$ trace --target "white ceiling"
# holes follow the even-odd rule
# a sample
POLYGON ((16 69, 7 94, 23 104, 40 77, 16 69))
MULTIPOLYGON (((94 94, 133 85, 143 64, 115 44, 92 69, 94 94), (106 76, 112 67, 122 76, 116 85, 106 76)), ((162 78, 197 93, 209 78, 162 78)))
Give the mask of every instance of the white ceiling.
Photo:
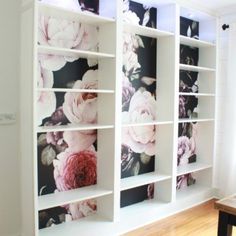
POLYGON ((233 12, 233 10, 236 14, 236 0, 190 0, 189 2, 193 3, 194 4, 202 6, 200 7, 205 7, 209 9, 207 10, 214 11, 219 14, 224 14, 229 12, 233 12))

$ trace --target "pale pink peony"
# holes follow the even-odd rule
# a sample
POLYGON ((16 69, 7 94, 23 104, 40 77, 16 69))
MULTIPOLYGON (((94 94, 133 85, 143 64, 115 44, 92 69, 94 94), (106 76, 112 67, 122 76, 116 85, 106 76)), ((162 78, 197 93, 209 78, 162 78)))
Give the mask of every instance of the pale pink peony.
POLYGON ((135 12, 133 12, 129 10, 127 12, 126 10, 123 14, 123 20, 125 23, 136 24, 134 25, 139 25, 140 19, 135 12))
POLYGON ((186 136, 182 136, 178 138, 178 153, 177 151, 178 159, 178 165, 185 165, 189 163, 189 157, 191 157, 195 152, 196 146, 195 141, 195 137, 191 137, 190 139, 186 136))
POLYGON ((52 71, 46 69, 42 67, 40 61, 38 63, 38 69, 37 86, 39 88, 52 88, 53 86, 54 81, 53 79, 53 75, 52 71))
POLYGON ((139 68, 140 70, 141 66, 138 61, 137 50, 140 47, 144 47, 142 40, 140 37, 140 36, 134 34, 128 33, 124 33, 123 36, 123 63, 125 71, 125 75, 128 76, 133 73, 135 73, 139 68))
POLYGON ((91 199, 93 200, 88 200, 76 203, 73 203, 69 204, 68 211, 71 215, 72 216, 72 220, 77 220, 81 218, 89 216, 95 213, 97 209, 97 204, 96 200, 91 199))
MULTIPOLYGON (((96 26, 89 25, 78 22, 65 20, 63 19, 58 19, 41 15, 39 16, 38 43, 41 45, 71 49, 87 50, 92 51, 97 51, 98 47, 98 30, 96 26)), ((74 57, 61 56, 51 55, 46 55, 41 57, 43 67, 55 71, 60 69, 68 62, 72 62, 78 59, 80 56, 74 57)))
POLYGON ((68 148, 67 151, 70 152, 77 153, 83 150, 86 150, 90 148, 95 141, 96 141, 97 137, 96 131, 92 130, 90 131, 66 131, 63 133, 63 137, 64 141, 68 144, 68 148))
POLYGON ((122 111, 124 111, 128 109, 130 101, 132 97, 135 92, 135 90, 132 86, 132 85, 129 80, 125 75, 123 72, 122 81, 122 111))
MULTIPOLYGON (((38 92, 37 97, 37 105, 38 115, 38 119, 37 121, 38 125, 41 125, 43 120, 44 119, 52 115, 56 108, 56 97, 54 92, 38 92)), ((53 76, 52 72, 49 71, 42 68, 39 62, 38 71, 38 79, 37 84, 39 88, 47 87, 51 88, 53 85, 53 76)))
MULTIPOLYGON (((97 94, 95 93, 67 93, 66 92, 64 101, 63 108, 64 113, 69 121, 74 124, 92 124, 97 123, 97 94)), ((83 81, 76 81, 76 82, 73 87, 75 89, 96 89, 97 87, 97 71, 95 71, 89 70, 84 76, 82 80, 83 81)))
POLYGON ((97 154, 94 147, 92 145, 88 150, 84 150, 77 153, 70 152, 66 150, 66 151, 59 154, 56 159, 53 160, 54 170, 54 177, 56 185, 58 191, 65 191, 82 187, 97 184, 97 154))
MULTIPOLYGON (((129 112, 122 112, 123 119, 123 123, 142 123, 151 122, 156 120, 156 102, 154 98, 151 93, 146 91, 142 92, 138 90, 131 99, 130 103, 129 112)), ((148 125, 144 126, 132 126, 123 128, 122 136, 124 144, 128 145, 134 152, 139 153, 145 153, 151 156, 155 154, 155 141, 156 131, 154 125, 148 125)))

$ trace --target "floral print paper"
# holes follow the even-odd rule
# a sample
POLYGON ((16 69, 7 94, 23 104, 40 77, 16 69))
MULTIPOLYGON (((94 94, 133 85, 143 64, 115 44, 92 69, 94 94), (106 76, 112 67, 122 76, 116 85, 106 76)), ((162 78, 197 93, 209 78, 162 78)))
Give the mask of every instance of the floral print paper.
MULTIPOLYGON (((127 125, 122 128, 121 178, 125 178, 155 171, 156 135, 156 129, 155 125, 147 125, 141 126, 136 124, 153 122, 157 120, 156 109, 156 59, 157 39, 142 36, 131 33, 123 32, 123 62, 121 84, 122 82, 122 122, 127 125)), ((156 9, 131 1, 123 1, 123 20, 128 23, 141 25, 156 28, 156 9)), ((121 192, 121 207, 142 201, 148 199, 147 194, 148 185, 121 192)))

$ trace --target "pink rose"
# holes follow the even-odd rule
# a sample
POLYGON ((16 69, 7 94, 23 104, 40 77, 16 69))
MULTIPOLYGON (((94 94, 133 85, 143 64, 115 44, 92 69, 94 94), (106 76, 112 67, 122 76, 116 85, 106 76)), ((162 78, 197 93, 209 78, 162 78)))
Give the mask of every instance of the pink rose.
MULTIPOLYGON (((154 98, 151 93, 146 91, 142 92, 138 90, 131 99, 130 103, 129 112, 122 112, 123 119, 123 123, 132 123, 132 124, 136 123, 151 122, 156 120, 156 102, 154 98)), ((123 143, 129 146, 134 152, 139 153, 145 152, 147 155, 151 156, 155 154, 155 141, 156 131, 154 125, 147 125, 145 126, 132 126, 123 128, 122 135, 123 143)))
POLYGON ((92 130, 90 131, 66 131, 63 133, 63 137, 64 141, 68 144, 68 148, 67 151, 70 152, 77 153, 83 150, 86 150, 90 148, 93 144, 96 141, 97 137, 96 131, 92 130))
POLYGON ((123 20, 125 23, 129 23, 137 25, 139 25, 140 19, 135 12, 133 12, 129 10, 127 12, 126 10, 123 14, 123 20))
MULTIPOLYGON (((56 97, 54 92, 38 92, 37 97, 38 117, 38 125, 40 125, 42 124, 42 120, 52 115, 56 108, 56 97)), ((53 85, 53 75, 51 71, 46 70, 41 67, 40 63, 39 62, 38 71, 38 79, 37 84, 39 88, 43 88, 46 87, 51 88, 53 85)))
POLYGON ((94 147, 92 147, 88 150, 81 151, 77 153, 68 152, 67 150, 61 153, 57 156, 57 159, 53 160, 54 170, 54 177, 56 185, 58 191, 65 191, 82 187, 87 186, 93 185, 97 183, 97 164, 96 157, 97 159, 97 154, 94 149, 94 147))
POLYGON ((123 72, 122 87, 122 111, 126 111, 128 109, 131 98, 135 92, 135 90, 132 86, 132 85, 129 80, 124 74, 123 72))
POLYGON ((52 88, 53 86, 54 81, 53 79, 53 75, 52 71, 46 69, 42 67, 40 61, 38 63, 38 69, 37 86, 39 88, 52 88))
POLYGON ((196 146, 195 142, 195 138, 193 137, 189 139, 187 136, 180 136, 178 139, 178 153, 177 151, 178 159, 178 165, 185 165, 189 163, 189 157, 193 155, 195 152, 196 146))
POLYGON ((89 216, 95 213, 97 209, 97 204, 96 200, 95 200, 91 199, 93 200, 88 200, 76 203, 69 204, 68 211, 71 215, 72 216, 72 220, 77 220, 81 218, 89 216))
MULTIPOLYGON (((98 47, 98 30, 96 26, 89 25, 77 22, 54 18, 41 15, 39 17, 38 40, 38 44, 42 45, 72 49, 86 50, 97 51, 98 47)), ((51 55, 41 55, 42 66, 47 69, 55 71, 60 69, 68 62, 72 62, 78 59, 80 56, 74 57, 61 56, 51 55)))
MULTIPOLYGON (((93 124, 97 123, 97 94, 95 93, 69 93, 69 92, 65 94, 65 97, 63 106, 63 110, 65 115, 70 122, 74 124, 93 124)), ((97 71, 88 71, 84 76, 82 81, 78 81, 74 84, 73 88, 76 89, 96 89, 97 87, 97 71)))

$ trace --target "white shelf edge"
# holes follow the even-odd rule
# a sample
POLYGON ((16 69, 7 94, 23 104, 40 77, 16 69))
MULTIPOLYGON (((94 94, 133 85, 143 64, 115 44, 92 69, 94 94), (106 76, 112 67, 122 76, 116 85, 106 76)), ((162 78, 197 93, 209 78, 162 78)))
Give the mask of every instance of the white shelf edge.
POLYGON ((125 32, 132 33, 148 37, 156 38, 160 37, 173 36, 174 34, 170 32, 164 31, 149 27, 138 25, 133 24, 129 23, 123 23, 124 29, 125 32))
POLYGON ((179 66, 180 70, 184 70, 196 72, 215 72, 216 70, 212 68, 197 66, 182 64, 180 62, 179 66))
POLYGON ((178 123, 186 123, 201 122, 211 122, 215 120, 212 118, 206 118, 204 119, 198 118, 194 119, 180 119, 179 118, 178 123))
POLYGON ((201 40, 199 40, 192 38, 186 36, 180 35, 180 43, 186 45, 190 46, 203 48, 208 47, 216 47, 216 44, 209 42, 201 40))
POLYGON ((107 195, 112 194, 112 191, 103 189, 104 188, 100 188, 97 186, 87 186, 89 187, 85 187, 78 189, 55 193, 41 196, 38 197, 38 211, 68 204, 83 201, 89 199, 91 199, 101 197, 107 195))
POLYGON ((213 97, 216 95, 212 93, 193 93, 183 92, 179 92, 179 95, 186 96, 200 96, 213 97))
POLYGON ((135 176, 125 178, 121 179, 120 188, 121 192, 122 191, 145 185, 147 184, 154 183, 166 180, 171 179, 171 177, 170 175, 166 175, 158 174, 155 172, 150 172, 152 173, 148 173, 135 176))
POLYGON ((155 121, 151 122, 137 123, 126 123, 128 124, 123 123, 122 126, 123 127, 129 127, 144 126, 159 125, 173 124, 173 121, 155 121))
POLYGON ((97 52, 88 51, 80 50, 70 49, 55 47, 40 45, 38 45, 38 53, 41 54, 49 54, 61 56, 65 56, 74 57, 78 56, 84 58, 102 59, 107 58, 115 58, 115 56, 114 54, 110 54, 97 52))
POLYGON ((39 13, 41 13, 44 15, 53 17, 57 17, 61 18, 63 15, 63 19, 74 20, 79 20, 84 23, 100 25, 110 23, 114 23, 115 21, 114 19, 98 15, 89 12, 77 11, 68 9, 56 6, 51 4, 41 3, 37 1, 38 9, 39 9, 39 13))
POLYGON ((177 176, 184 175, 186 174, 200 171, 212 168, 212 165, 203 163, 195 162, 197 163, 186 164, 188 165, 182 166, 178 166, 177 169, 177 176))
POLYGON ((209 187, 200 185, 196 182, 195 184, 184 188, 185 189, 176 190, 176 199, 177 201, 185 198, 191 197, 191 195, 194 196, 197 194, 201 194, 205 192, 208 192, 212 190, 212 187, 209 187))
POLYGON ((70 125, 53 126, 45 126, 39 127, 36 129, 37 133, 54 132, 72 131, 76 131, 91 130, 107 129, 111 129, 114 128, 114 125, 106 125, 92 124, 88 125, 90 124, 81 125, 83 124, 76 125, 72 125, 68 124, 70 125))
POLYGON ((62 92, 79 93, 103 93, 112 94, 116 92, 114 90, 98 89, 76 89, 60 88, 37 88, 37 91, 42 92, 62 92))

